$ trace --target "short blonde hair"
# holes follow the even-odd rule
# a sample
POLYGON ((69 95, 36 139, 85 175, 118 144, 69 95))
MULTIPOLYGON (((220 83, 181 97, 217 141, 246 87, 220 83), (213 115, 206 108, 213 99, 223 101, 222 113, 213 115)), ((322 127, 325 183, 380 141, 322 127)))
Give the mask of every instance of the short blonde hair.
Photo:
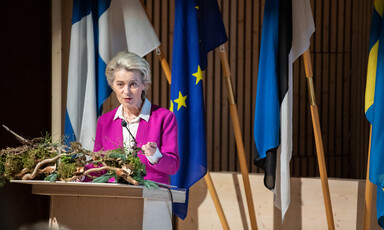
MULTIPOLYGON (((113 83, 115 79, 115 72, 116 72, 123 69, 127 71, 130 71, 137 70, 140 74, 142 82, 146 85, 150 85, 151 83, 151 78, 150 67, 147 61, 143 58, 134 53, 123 51, 124 52, 120 52, 114 57, 113 57, 107 65, 105 73, 108 83, 112 88, 113 84, 113 83)), ((146 89, 147 91, 147 86, 146 89)))

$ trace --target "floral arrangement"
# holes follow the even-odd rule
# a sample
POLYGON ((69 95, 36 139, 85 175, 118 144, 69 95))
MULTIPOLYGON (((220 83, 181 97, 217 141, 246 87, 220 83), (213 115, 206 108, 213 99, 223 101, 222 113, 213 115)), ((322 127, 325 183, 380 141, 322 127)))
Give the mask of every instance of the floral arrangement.
POLYGON ((3 125, 3 127, 13 134, 23 145, 13 148, 8 147, 5 149, 0 150, 0 187, 5 185, 7 180, 46 180, 51 182, 60 181, 70 182, 71 181, 88 181, 100 183, 105 183, 114 179, 117 183, 123 183, 135 185, 143 185, 149 188, 156 188, 158 187, 154 182, 143 179, 146 174, 145 166, 137 156, 138 152, 141 148, 135 148, 127 154, 124 148, 119 148, 114 150, 94 152, 82 148, 81 144, 77 142, 72 142, 70 146, 65 145, 60 141, 54 144, 50 135, 48 134, 43 137, 36 138, 29 140, 22 137, 3 125))

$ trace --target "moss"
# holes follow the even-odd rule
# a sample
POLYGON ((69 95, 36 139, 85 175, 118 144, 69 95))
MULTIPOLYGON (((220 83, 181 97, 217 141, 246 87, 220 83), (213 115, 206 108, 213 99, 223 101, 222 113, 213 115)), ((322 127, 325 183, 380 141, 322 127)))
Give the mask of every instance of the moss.
POLYGON ((67 163, 63 162, 61 163, 60 163, 57 172, 58 170, 58 178, 67 179, 73 176, 73 173, 76 172, 76 163, 67 163))
MULTIPOLYGON (((40 147, 41 148, 30 149, 27 153, 22 155, 23 167, 23 168, 27 168, 31 171, 33 171, 37 164, 43 160, 55 157, 58 154, 50 152, 45 149, 40 147)), ((54 163, 50 164, 53 165, 54 163)))
POLYGON ((23 165, 22 156, 20 155, 7 155, 4 164, 5 169, 4 171, 4 175, 6 179, 11 180, 15 179, 14 176, 14 175, 18 173, 23 169, 23 165))
POLYGON ((6 182, 4 174, 5 169, 4 165, 4 161, 3 163, 2 158, 4 157, 0 156, 0 187, 3 187, 4 186, 6 182))

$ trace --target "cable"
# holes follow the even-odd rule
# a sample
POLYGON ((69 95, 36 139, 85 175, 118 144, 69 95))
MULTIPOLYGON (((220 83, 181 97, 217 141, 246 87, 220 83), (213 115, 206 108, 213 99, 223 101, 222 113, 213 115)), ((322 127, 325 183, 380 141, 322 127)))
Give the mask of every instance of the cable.
POLYGON ((173 196, 171 191, 170 188, 166 187, 165 188, 169 191, 171 203, 171 219, 172 229, 174 229, 174 225, 173 227, 174 221, 173 206, 173 196))

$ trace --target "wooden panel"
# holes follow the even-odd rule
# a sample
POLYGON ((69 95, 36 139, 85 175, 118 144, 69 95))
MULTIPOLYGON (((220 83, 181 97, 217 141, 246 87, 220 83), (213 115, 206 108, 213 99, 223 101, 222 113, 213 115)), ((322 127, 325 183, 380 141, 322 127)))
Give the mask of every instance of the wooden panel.
POLYGON ((143 213, 144 199, 130 198, 120 198, 88 197, 83 197, 53 196, 51 199, 51 218, 55 216, 60 226, 74 230, 87 229, 122 229, 122 226, 128 226, 132 229, 142 229, 143 223, 143 213), (123 215, 124 212, 128 215, 123 215))

